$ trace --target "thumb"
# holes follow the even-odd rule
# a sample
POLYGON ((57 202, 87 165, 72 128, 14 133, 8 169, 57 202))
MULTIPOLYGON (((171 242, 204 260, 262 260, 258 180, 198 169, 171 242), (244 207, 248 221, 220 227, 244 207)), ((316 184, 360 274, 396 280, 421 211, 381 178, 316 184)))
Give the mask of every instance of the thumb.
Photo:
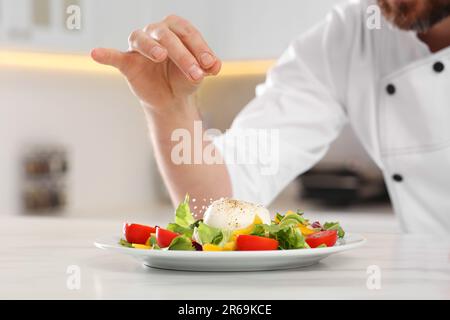
POLYGON ((112 66, 120 70, 121 70, 124 64, 125 57, 126 55, 118 50, 105 48, 96 48, 91 51, 91 55, 92 59, 101 64, 112 66))

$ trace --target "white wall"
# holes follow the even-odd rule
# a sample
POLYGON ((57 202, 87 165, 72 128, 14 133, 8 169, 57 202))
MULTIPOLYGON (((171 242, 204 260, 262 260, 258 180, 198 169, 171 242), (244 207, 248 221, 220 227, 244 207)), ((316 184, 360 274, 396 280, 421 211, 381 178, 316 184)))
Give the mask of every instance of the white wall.
POLYGON ((69 210, 81 214, 85 213, 108 214, 122 210, 146 210, 156 198, 154 165, 145 122, 140 107, 123 79, 119 76, 94 73, 65 73, 60 71, 24 70, 3 67, 0 71, 0 177, 0 214, 15 214, 19 212, 19 179, 20 173, 19 160, 24 148, 34 144, 56 143, 65 146, 69 153, 69 210))
MULTIPOLYGON (((64 73, 59 71, 25 70, 2 68, 0 74, 0 214, 13 214, 19 211, 18 201, 19 179, 18 161, 23 148, 32 143, 59 143, 68 147, 71 172, 70 177, 69 210, 80 213, 96 211, 101 212, 141 209, 150 206, 159 187, 156 183, 153 160, 143 117, 137 103, 122 78, 88 73, 64 73)), ((79 0, 83 10, 83 26, 79 34, 53 28, 48 32, 34 29, 30 21, 21 21, 20 27, 28 31, 29 38, 10 38, 8 20, 4 18, 21 6, 9 5, 14 1, 0 0, 0 47, 19 47, 33 50, 86 52, 94 46, 105 46, 126 49, 128 35, 130 31, 147 23, 158 20, 168 14, 174 13, 192 20, 219 55, 225 60, 238 59, 276 58, 284 49, 292 37, 302 32, 322 18, 337 0, 129 0, 79 0)), ((31 4, 33 0, 20 0, 22 7, 31 4)), ((61 17, 54 17, 56 22, 61 23, 61 17)), ((50 0, 54 5, 61 0, 50 0)))
POLYGON ((22 21, 18 27, 25 29, 22 34, 30 35, 23 38, 10 37, 10 24, 18 23, 5 18, 12 15, 24 16, 14 11, 24 12, 23 3, 31 5, 33 0, 20 0, 21 7, 9 0, 0 0, 0 5, 3 9, 0 13, 0 40, 3 45, 47 50, 76 51, 85 52, 95 46, 107 46, 126 49, 128 35, 134 29, 159 20, 169 14, 176 14, 185 17, 194 23, 221 58, 227 60, 265 58, 277 58, 294 36, 301 33, 324 17, 333 5, 344 0, 127 0, 78 0, 82 9, 82 27, 80 31, 67 31, 62 22, 65 14, 60 0, 52 0, 54 24, 47 30, 33 26, 31 20, 27 23, 22 21))

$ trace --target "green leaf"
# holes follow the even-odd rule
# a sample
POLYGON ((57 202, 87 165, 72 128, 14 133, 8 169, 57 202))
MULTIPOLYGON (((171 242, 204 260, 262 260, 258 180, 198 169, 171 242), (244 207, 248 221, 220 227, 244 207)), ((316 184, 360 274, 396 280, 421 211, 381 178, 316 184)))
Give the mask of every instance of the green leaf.
POLYGON ((301 232, 297 227, 299 221, 295 218, 293 219, 284 219, 278 224, 273 224, 269 225, 263 224, 255 225, 255 226, 251 235, 255 235, 272 238, 278 240, 280 249, 294 249, 307 248, 308 246, 306 242, 304 237, 301 232))
POLYGON ((132 248, 132 244, 125 240, 126 239, 121 238, 119 241, 119 244, 126 247, 132 248))
POLYGON ((187 228, 188 228, 193 224, 195 223, 195 220, 191 212, 189 205, 189 196, 190 195, 186 194, 185 200, 180 204, 176 210, 175 217, 175 223, 182 227, 187 228))
POLYGON ((203 223, 203 219, 198 219, 200 220, 196 220, 190 227, 193 229, 196 227, 198 227, 200 223, 203 223))
POLYGON ((276 215, 275 219, 279 221, 280 222, 283 220, 284 216, 277 212, 276 215))
POLYGON ((228 230, 221 230, 222 234, 221 240, 217 243, 216 244, 221 247, 222 247, 229 241, 232 234, 232 231, 228 230))
POLYGON ((192 243, 191 239, 185 236, 181 235, 172 240, 171 244, 169 245, 168 250, 177 250, 190 251, 194 251, 195 249, 192 244, 192 243))
POLYGON ((150 242, 150 246, 154 247, 157 246, 157 240, 155 235, 153 235, 150 237, 149 244, 150 242))
POLYGON ((279 224, 263 225, 263 227, 267 230, 265 231, 269 233, 272 234, 279 232, 281 230, 288 228, 292 226, 297 226, 298 222, 296 219, 283 219, 279 224))
POLYGON ((271 237, 275 238, 279 243, 279 247, 282 249, 301 249, 307 247, 304 237, 301 232, 297 227, 293 226, 283 228, 274 234, 271 234, 271 237))
POLYGON ((192 238, 193 233, 193 229, 189 227, 190 228, 183 227, 176 223, 169 223, 166 228, 168 230, 184 235, 189 238, 192 238))
POLYGON ((266 226, 270 227, 270 226, 262 224, 256 224, 254 227, 252 233, 251 231, 251 235, 260 236, 265 237, 268 232, 267 233, 268 228, 264 226, 266 226))
POLYGON ((291 214, 284 216, 284 217, 281 222, 289 220, 297 221, 295 222, 300 223, 305 225, 309 222, 302 216, 302 214, 297 213, 295 214, 291 214))
POLYGON ((199 223, 198 227, 196 228, 196 232, 197 238, 202 245, 207 244, 213 244, 217 245, 222 242, 223 239, 228 240, 228 238, 224 236, 224 234, 221 229, 217 228, 211 227, 203 223, 199 223))
POLYGON ((337 230, 339 239, 340 238, 342 238, 345 236, 345 232, 344 231, 340 225, 339 222, 327 222, 323 225, 323 229, 326 230, 337 230))
POLYGON ((297 224, 292 222, 294 221, 285 221, 284 223, 267 225, 268 224, 260 224, 254 225, 254 227, 251 233, 249 234, 253 235, 266 237, 271 234, 274 234, 285 228, 289 227, 289 225, 293 224, 297 224))

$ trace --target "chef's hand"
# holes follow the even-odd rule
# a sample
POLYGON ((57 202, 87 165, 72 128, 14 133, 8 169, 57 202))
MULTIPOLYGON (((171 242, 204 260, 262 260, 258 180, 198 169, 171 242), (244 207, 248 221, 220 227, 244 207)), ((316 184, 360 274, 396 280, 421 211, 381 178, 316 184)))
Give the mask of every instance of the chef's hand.
POLYGON ((97 48, 91 51, 92 58, 97 62, 115 67, 126 77, 131 88, 142 104, 152 111, 163 111, 188 105, 187 101, 189 96, 193 94, 205 76, 218 74, 221 67, 221 62, 210 49, 200 33, 190 22, 178 16, 170 15, 160 22, 148 25, 144 28, 132 32, 129 37, 129 52, 121 52, 114 49, 97 48))

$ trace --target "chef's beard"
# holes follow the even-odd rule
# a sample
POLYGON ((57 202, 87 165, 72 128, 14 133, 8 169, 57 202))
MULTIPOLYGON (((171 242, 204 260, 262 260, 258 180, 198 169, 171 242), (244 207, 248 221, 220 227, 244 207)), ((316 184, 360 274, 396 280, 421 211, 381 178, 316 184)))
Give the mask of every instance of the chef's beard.
POLYGON ((409 0, 397 1, 394 5, 388 0, 377 0, 385 18, 398 27, 403 30, 412 30, 420 32, 425 32, 444 19, 450 16, 450 0, 409 0))

